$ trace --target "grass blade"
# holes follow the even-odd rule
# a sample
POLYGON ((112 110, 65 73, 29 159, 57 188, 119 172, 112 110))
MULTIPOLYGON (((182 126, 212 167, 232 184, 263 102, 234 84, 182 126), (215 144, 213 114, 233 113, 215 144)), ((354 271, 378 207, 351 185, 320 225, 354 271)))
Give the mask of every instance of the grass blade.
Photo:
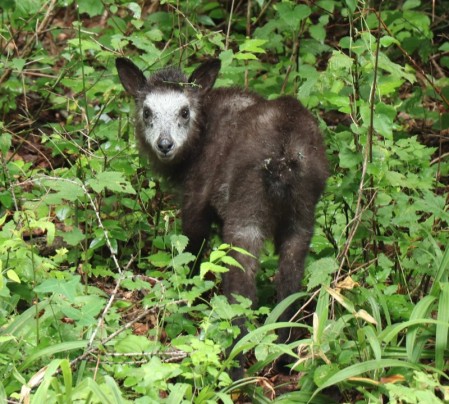
POLYGON ((448 282, 440 284, 441 290, 438 307, 438 316, 437 318, 438 322, 436 328, 435 357, 436 368, 442 371, 445 362, 444 351, 446 350, 448 343, 449 317, 449 284, 448 282))
MULTIPOLYGON (((409 328, 406 337, 406 342, 407 356, 410 362, 416 363, 418 360, 423 347, 422 344, 416 345, 418 332, 420 328, 419 326, 414 326, 409 328)), ((427 296, 417 303, 412 312, 410 318, 411 321, 418 320, 424 320, 428 318, 432 305, 435 300, 435 296, 427 296)))
POLYGON ((358 363, 348 367, 334 374, 327 380, 315 391, 314 396, 321 391, 326 388, 340 383, 349 379, 353 377, 358 376, 364 373, 382 369, 394 367, 409 368, 418 370, 419 366, 404 361, 393 359, 382 359, 380 360, 372 360, 361 363, 358 363))

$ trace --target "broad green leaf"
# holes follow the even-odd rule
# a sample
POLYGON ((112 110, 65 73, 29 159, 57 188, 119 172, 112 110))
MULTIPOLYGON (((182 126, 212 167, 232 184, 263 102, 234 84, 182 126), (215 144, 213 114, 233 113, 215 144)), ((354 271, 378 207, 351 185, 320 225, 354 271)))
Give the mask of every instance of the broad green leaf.
POLYGON ((161 251, 148 257, 148 259, 152 265, 153 265, 158 268, 166 267, 170 265, 172 259, 171 255, 166 252, 161 251))
POLYGON ((239 268, 243 270, 244 269, 242 265, 235 259, 232 256, 226 255, 221 258, 221 262, 227 265, 228 266, 233 266, 239 268))
POLYGON ((42 184, 57 192, 55 193, 46 195, 44 201, 48 204, 53 204, 57 205, 62 203, 64 201, 75 201, 84 196, 84 192, 80 183, 77 182, 77 180, 72 181, 60 180, 52 180, 43 178, 42 184))
POLYGON ((407 0, 403 3, 402 8, 404 10, 408 10, 416 8, 420 6, 421 4, 421 0, 407 0))
POLYGON ((229 269, 225 266, 218 265, 211 262, 202 262, 200 268, 200 277, 203 279, 207 272, 218 273, 224 273, 229 271, 229 269))
POLYGON ((352 15, 356 9, 357 5, 357 0, 344 0, 345 3, 350 11, 352 15))
POLYGON ((325 364, 327 365, 322 365, 317 367, 314 372, 313 375, 313 379, 315 383, 318 387, 321 385, 328 379, 332 376, 336 374, 340 369, 338 365, 339 364, 325 364))
POLYGON ((75 246, 85 239, 85 235, 82 232, 78 227, 74 227, 74 228, 68 231, 64 232, 61 233, 62 237, 66 243, 67 243, 71 246, 75 246))
POLYGON ((131 185, 125 178, 121 172, 106 171, 98 174, 96 177, 89 180, 88 183, 95 192, 99 193, 103 191, 107 188, 111 191, 122 193, 135 194, 135 190, 131 185))
POLYGON ((66 297, 68 301, 73 302, 75 298, 78 293, 78 289, 80 286, 80 276, 73 276, 70 280, 66 281, 67 280, 48 279, 44 281, 33 289, 37 293, 61 294, 66 297))
MULTIPOLYGON (((19 283, 21 283, 21 281, 19 277, 15 271, 11 269, 9 270, 7 270, 6 274, 8 278, 14 282, 19 283)), ((1 262, 0 264, 0 270, 1 268, 1 262)))
POLYGON ((326 37, 326 31, 324 26, 320 24, 318 24, 311 26, 309 29, 310 34, 312 37, 313 38, 320 42, 324 42, 324 41, 326 37))
POLYGON ((335 272, 337 268, 337 264, 333 258, 322 258, 314 262, 306 268, 309 275, 309 280, 307 286, 307 290, 310 291, 318 286, 325 285, 329 285, 331 280, 331 275, 335 272))
POLYGON ((246 39, 239 47, 240 52, 259 53, 265 53, 265 51, 261 46, 265 44, 267 41, 263 39, 246 39))
POLYGON ((155 342, 149 340, 146 336, 134 335, 128 335, 117 342, 114 346, 116 352, 124 353, 141 352, 150 352, 154 350, 156 346, 155 342))
POLYGON ((170 237, 170 241, 172 245, 176 249, 178 253, 183 253, 186 248, 188 244, 188 239, 186 236, 182 235, 171 235, 170 237))
POLYGON ((354 60, 350 57, 340 51, 333 51, 328 63, 329 64, 329 68, 331 71, 340 72, 346 72, 350 71, 353 66, 354 62, 354 60))
POLYGON ((11 147, 12 136, 10 134, 6 133, 2 133, 0 136, 0 151, 3 155, 7 155, 6 154, 11 147))
POLYGON ((235 59, 242 60, 257 60, 257 58, 254 54, 245 52, 237 52, 234 56, 235 59))
POLYGON ((77 5, 79 8, 79 12, 88 14, 90 17, 94 17, 102 14, 104 10, 104 7, 102 2, 98 2, 89 0, 77 0, 77 5))
POLYGON ((304 4, 300 4, 293 7, 291 3, 284 2, 282 3, 277 3, 276 8, 278 12, 280 17, 286 24, 289 29, 294 30, 300 29, 299 28, 301 21, 308 17, 312 11, 310 7, 304 4))
POLYGON ((217 262, 217 261, 222 259, 225 255, 226 257, 227 252, 223 250, 215 250, 211 252, 210 257, 210 261, 213 262, 217 262))
POLYGON ((192 262, 195 261, 195 257, 193 254, 185 252, 180 254, 173 257, 171 261, 171 266, 176 269, 177 268, 187 265, 192 262))
POLYGON ((380 44, 385 47, 387 47, 393 44, 398 45, 400 45, 400 42, 395 38, 387 35, 380 37, 380 44))
POLYGON ((387 105, 383 103, 378 103, 376 106, 375 111, 373 123, 374 123, 374 128, 376 132, 387 138, 392 138, 394 126, 394 120, 396 116, 396 111, 394 107, 387 105))

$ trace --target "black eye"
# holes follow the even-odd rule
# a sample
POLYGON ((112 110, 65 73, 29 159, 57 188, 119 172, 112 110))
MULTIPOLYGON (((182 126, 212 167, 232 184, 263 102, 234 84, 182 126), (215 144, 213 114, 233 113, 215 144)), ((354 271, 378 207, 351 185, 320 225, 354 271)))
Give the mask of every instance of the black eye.
POLYGON ((150 108, 146 107, 144 107, 143 111, 143 115, 144 119, 149 119, 151 117, 152 113, 150 108))
POLYGON ((190 114, 189 108, 187 107, 185 107, 181 109, 181 117, 186 120, 189 118, 190 114))

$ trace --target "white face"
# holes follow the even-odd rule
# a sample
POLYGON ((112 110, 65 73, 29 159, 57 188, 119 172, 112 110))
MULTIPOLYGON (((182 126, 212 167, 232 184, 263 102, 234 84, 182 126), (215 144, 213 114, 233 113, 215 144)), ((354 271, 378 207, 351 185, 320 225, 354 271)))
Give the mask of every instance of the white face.
POLYGON ((144 129, 145 138, 147 142, 151 146, 158 157, 162 160, 172 160, 188 138, 190 129, 196 118, 195 110, 192 108, 186 95, 180 92, 172 91, 150 92, 146 97, 139 112, 144 129))

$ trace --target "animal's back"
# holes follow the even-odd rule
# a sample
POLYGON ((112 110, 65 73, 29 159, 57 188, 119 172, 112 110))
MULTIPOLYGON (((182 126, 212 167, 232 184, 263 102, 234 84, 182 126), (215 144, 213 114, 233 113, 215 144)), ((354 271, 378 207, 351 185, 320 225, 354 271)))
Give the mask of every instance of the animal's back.
POLYGON ((208 181, 206 187, 208 196, 212 201, 220 216, 226 216, 229 200, 236 198, 243 204, 244 192, 254 205, 258 201, 267 201, 275 205, 285 204, 295 209, 292 204, 295 194, 308 192, 311 204, 315 204, 322 192, 327 174, 327 165, 321 136, 314 118, 296 99, 286 96, 273 100, 266 100, 256 94, 237 89, 219 89, 211 91, 204 104, 207 121, 204 137, 206 142, 200 164, 208 181))

